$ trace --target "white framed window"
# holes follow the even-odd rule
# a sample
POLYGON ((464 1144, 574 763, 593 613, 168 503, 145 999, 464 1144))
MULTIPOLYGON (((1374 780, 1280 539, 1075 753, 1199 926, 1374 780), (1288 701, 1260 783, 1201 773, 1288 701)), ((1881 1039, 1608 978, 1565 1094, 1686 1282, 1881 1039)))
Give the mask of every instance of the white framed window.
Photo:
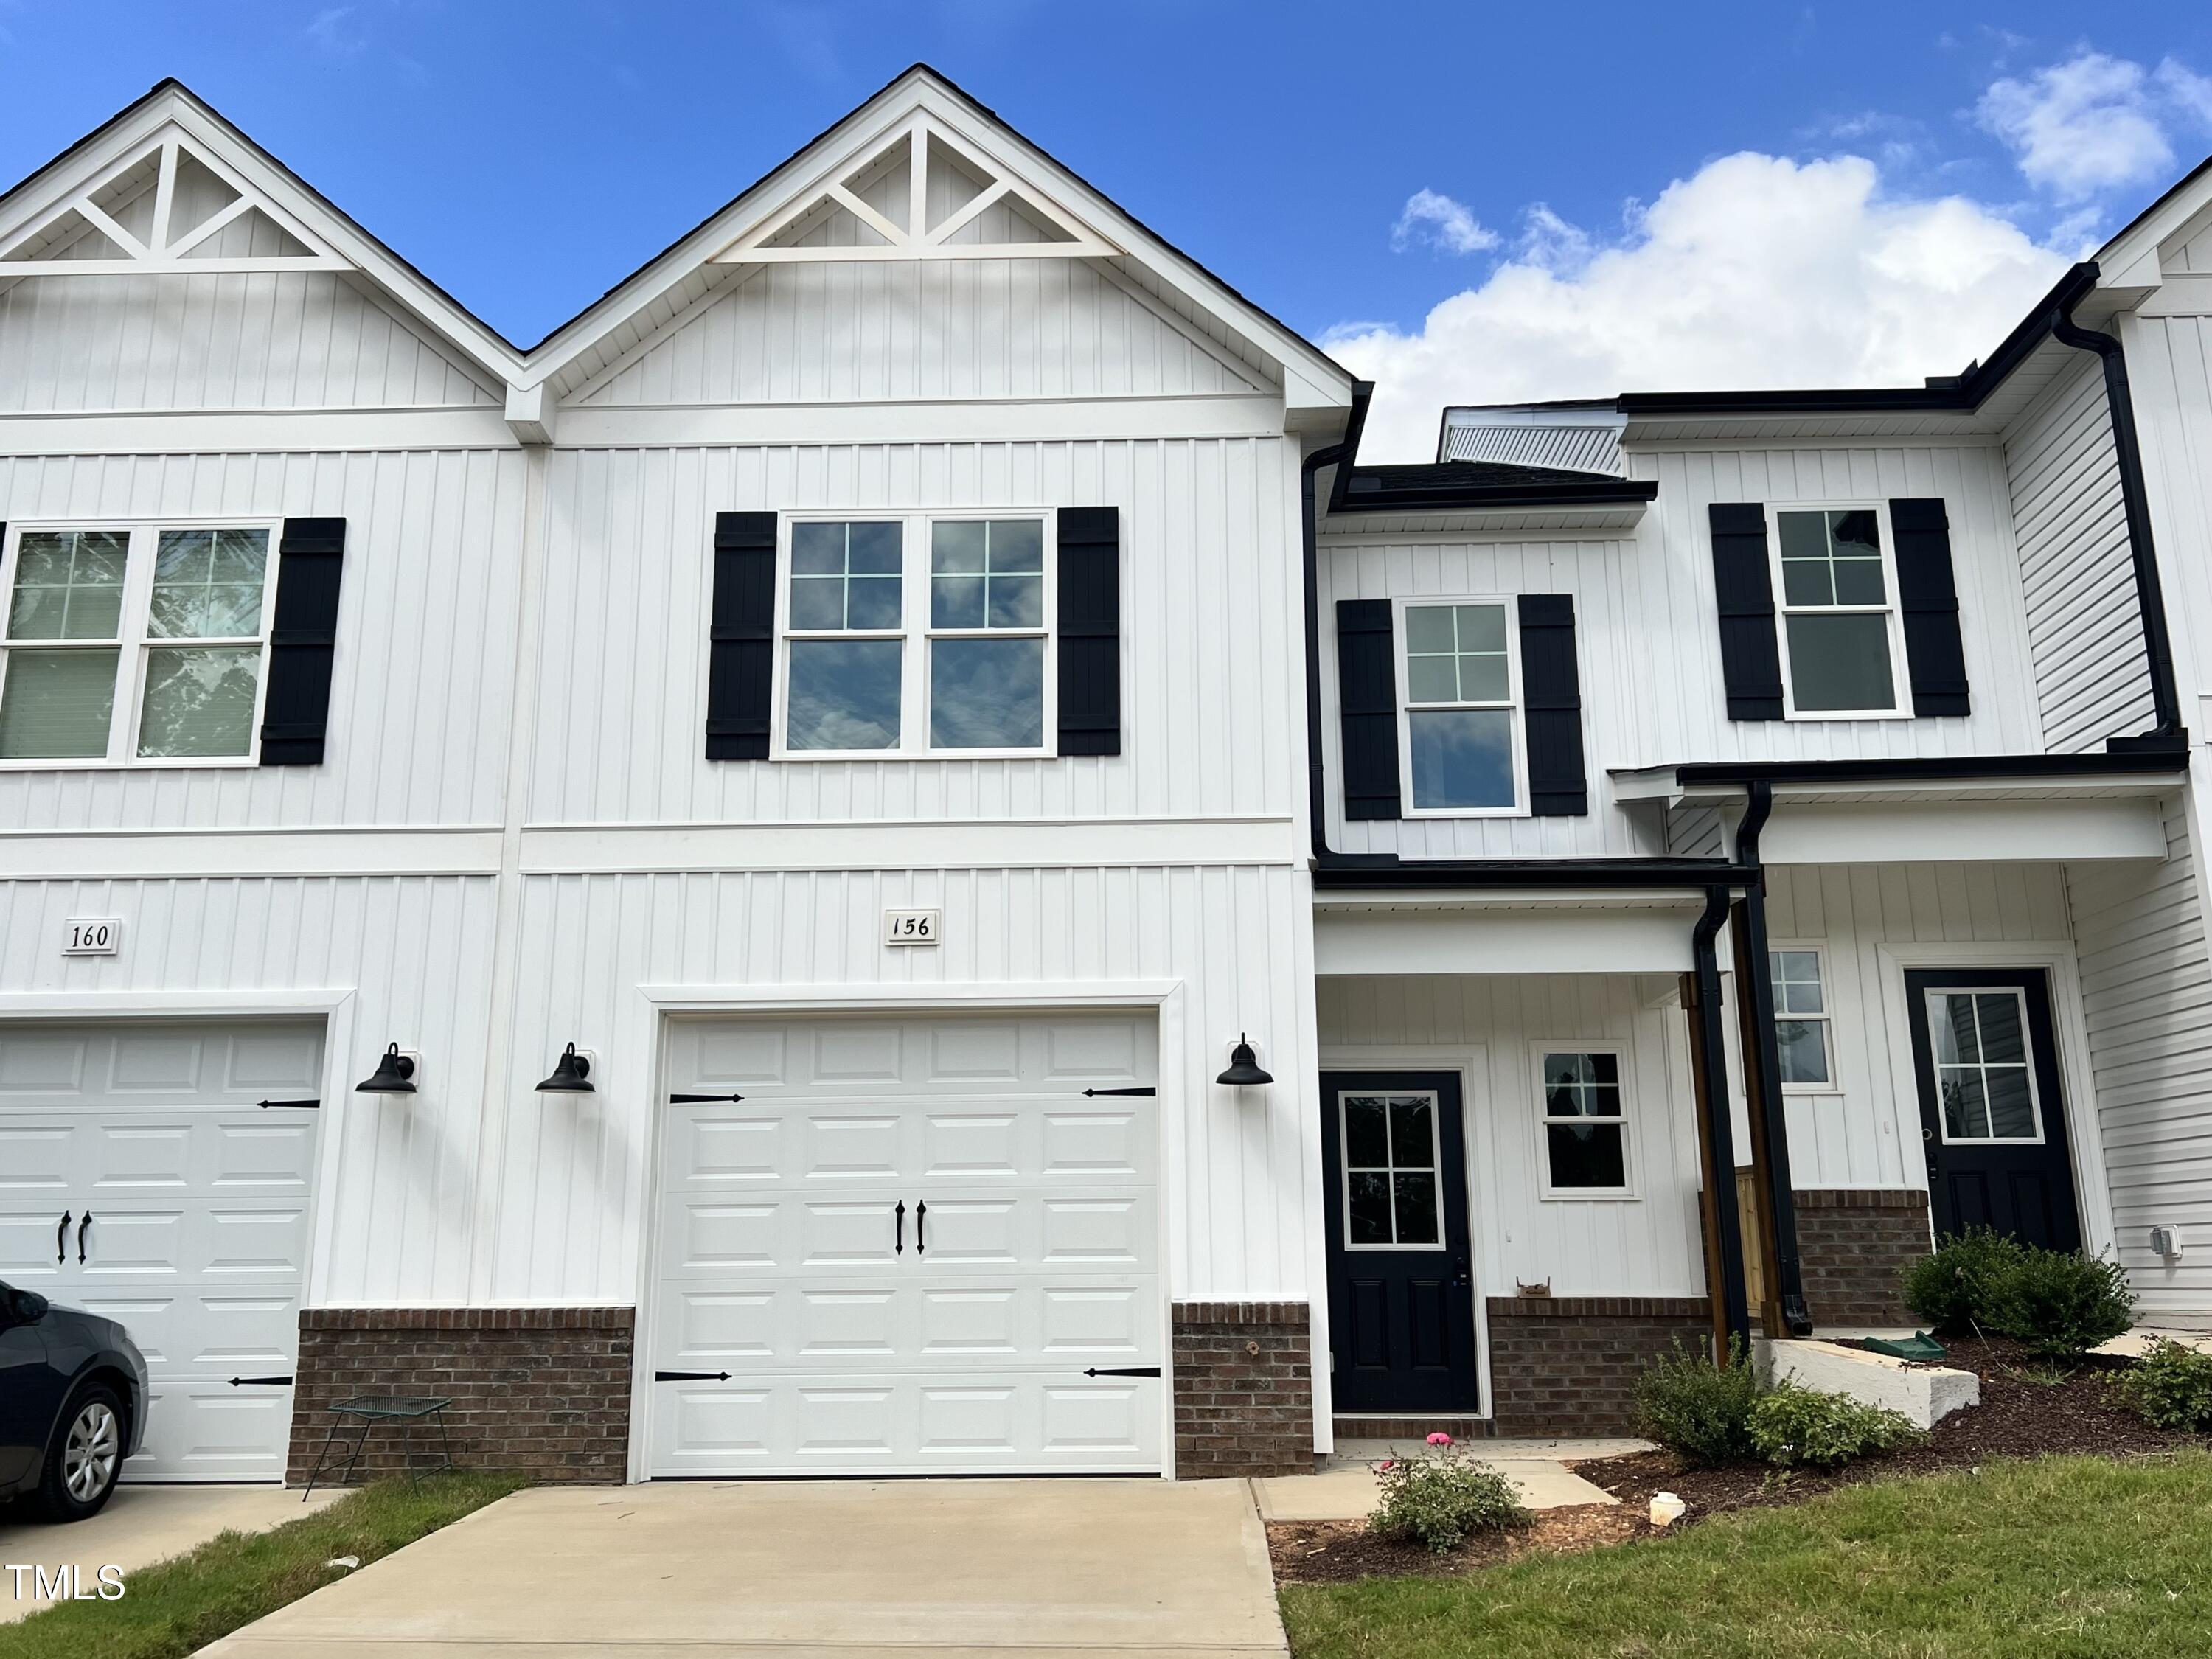
POLYGON ((1936 1079, 1942 1140, 1946 1144, 2040 1144, 2045 1139, 2039 1093, 2030 1053, 2026 993, 2017 987, 1948 988, 1928 990, 1924 998, 1936 1079))
POLYGON ((1401 784, 1407 817, 1504 817, 1526 811, 1526 744, 1522 729, 1519 643, 1512 600, 1497 597, 1402 598, 1396 602, 1401 784))
POLYGON ((1778 945, 1768 951, 1780 1079, 1785 1093, 1831 1093, 1838 1091, 1822 951, 1814 945, 1778 945))
POLYGON ((1442 1250, 1446 1248, 1438 1099, 1434 1091, 1341 1091, 1337 1100, 1343 1182, 1344 1244, 1350 1250, 1442 1250))
POLYGON ((1053 630, 1053 513, 1044 509, 992 509, 974 512, 801 514, 784 518, 778 603, 780 648, 773 754, 780 759, 831 759, 908 756, 987 757, 1048 756, 1056 714, 1053 630))
POLYGON ((1626 1056, 1622 1045, 1600 1042, 1537 1043, 1533 1049, 1540 1122, 1540 1196, 1548 1199, 1617 1199, 1634 1197, 1626 1109, 1626 1056))
POLYGON ((1909 718, 1904 642, 1887 508, 1879 504, 1769 505, 1772 571, 1787 718, 1808 720, 1909 718))
POLYGON ((6 611, 0 622, 0 769, 250 765, 258 755, 279 527, 276 520, 110 520, 82 524, 11 523, 5 541, 6 611))

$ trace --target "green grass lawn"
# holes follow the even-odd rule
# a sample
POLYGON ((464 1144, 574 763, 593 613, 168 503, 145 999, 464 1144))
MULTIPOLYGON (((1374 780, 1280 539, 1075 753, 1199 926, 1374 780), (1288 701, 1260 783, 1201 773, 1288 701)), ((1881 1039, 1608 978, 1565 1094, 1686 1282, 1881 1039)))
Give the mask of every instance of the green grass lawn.
POLYGON ((0 1659, 183 1659, 203 1646, 344 1575, 323 1565, 334 1557, 357 1555, 362 1566, 523 1486, 518 1476, 458 1472, 424 1477, 416 1489, 404 1480, 379 1481, 298 1520, 261 1534, 226 1533, 179 1558, 125 1575, 126 1594, 118 1601, 67 1603, 0 1628, 0 1659))
POLYGON ((2130 1462, 2061 1457, 1849 1488, 1793 1507, 1717 1517, 1671 1537, 1481 1570, 1463 1578, 1370 1579, 1343 1586, 1285 1588, 1281 1603, 1296 1659, 1479 1655, 1484 1659, 1601 1656, 1790 1656, 1790 1659, 2070 1659, 2212 1653, 2212 1456, 2193 1453, 2130 1462))

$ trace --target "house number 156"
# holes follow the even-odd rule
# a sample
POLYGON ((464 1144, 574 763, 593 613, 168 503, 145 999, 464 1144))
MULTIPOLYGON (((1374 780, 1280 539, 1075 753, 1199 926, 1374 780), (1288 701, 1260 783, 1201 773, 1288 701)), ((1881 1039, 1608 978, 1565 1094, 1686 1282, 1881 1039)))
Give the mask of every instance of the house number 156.
POLYGON ((885 943, 889 945, 935 945, 939 943, 940 912, 933 909, 893 909, 885 911, 885 943))

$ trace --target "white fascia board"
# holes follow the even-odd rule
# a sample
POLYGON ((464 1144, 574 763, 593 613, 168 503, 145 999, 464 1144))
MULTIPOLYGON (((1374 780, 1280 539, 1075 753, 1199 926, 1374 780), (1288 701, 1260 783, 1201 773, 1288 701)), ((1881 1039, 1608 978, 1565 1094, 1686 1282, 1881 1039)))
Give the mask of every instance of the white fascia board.
POLYGON ((2136 285, 2144 275, 2159 271, 2158 251, 2160 246, 2191 231, 2212 207, 2212 164, 2201 166, 2170 189, 2166 195, 2096 252, 2095 257, 2100 270, 2099 288, 2136 285))
POLYGON ((1673 909, 1502 910, 1471 912, 1346 911, 1326 908, 1315 915, 1315 972, 1323 975, 1486 975, 1680 973, 1692 968, 1692 913, 1673 909))
POLYGON ((1760 855, 1767 864, 1981 863, 2063 863, 2165 859, 2168 849, 2159 803, 2148 797, 2021 801, 1973 801, 1800 805, 1777 811, 1760 836, 1760 855))

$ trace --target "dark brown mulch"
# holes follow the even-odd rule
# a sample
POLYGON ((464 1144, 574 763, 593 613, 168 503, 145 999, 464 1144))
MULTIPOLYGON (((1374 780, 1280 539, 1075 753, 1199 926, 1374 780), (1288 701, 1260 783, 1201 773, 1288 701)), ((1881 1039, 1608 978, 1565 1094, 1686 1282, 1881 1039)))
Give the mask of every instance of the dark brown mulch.
POLYGON ((1981 1403, 1941 1419, 1925 1445, 1867 1459, 1831 1473, 1777 1470, 1761 1463, 1703 1469, 1686 1468, 1672 1453, 1659 1451, 1577 1464, 1575 1472, 1642 1511, 1656 1492, 1672 1490, 1689 1504, 1688 1520, 1731 1510, 1793 1503, 1839 1486, 1869 1480, 1977 1466, 1990 1460, 2063 1454, 2130 1456, 2208 1446, 2207 1437, 2158 1430, 2125 1410, 2108 1386, 2112 1376, 2128 1368, 2128 1361, 2093 1357, 2068 1367, 2063 1382, 2039 1380, 2054 1370, 2014 1342, 1993 1340, 1949 1341, 1948 1366, 1975 1370, 1981 1379, 1981 1403))
POLYGON ((1367 1532, 1364 1521, 1272 1522, 1266 1526, 1277 1585, 1340 1583, 1376 1576, 1452 1576, 1533 1554, 1572 1553, 1645 1535, 1653 1530, 1640 1509, 1592 1504, 1538 1511, 1530 1527, 1514 1532, 1476 1535, 1453 1551, 1437 1555, 1419 1544, 1379 1538, 1367 1532))

